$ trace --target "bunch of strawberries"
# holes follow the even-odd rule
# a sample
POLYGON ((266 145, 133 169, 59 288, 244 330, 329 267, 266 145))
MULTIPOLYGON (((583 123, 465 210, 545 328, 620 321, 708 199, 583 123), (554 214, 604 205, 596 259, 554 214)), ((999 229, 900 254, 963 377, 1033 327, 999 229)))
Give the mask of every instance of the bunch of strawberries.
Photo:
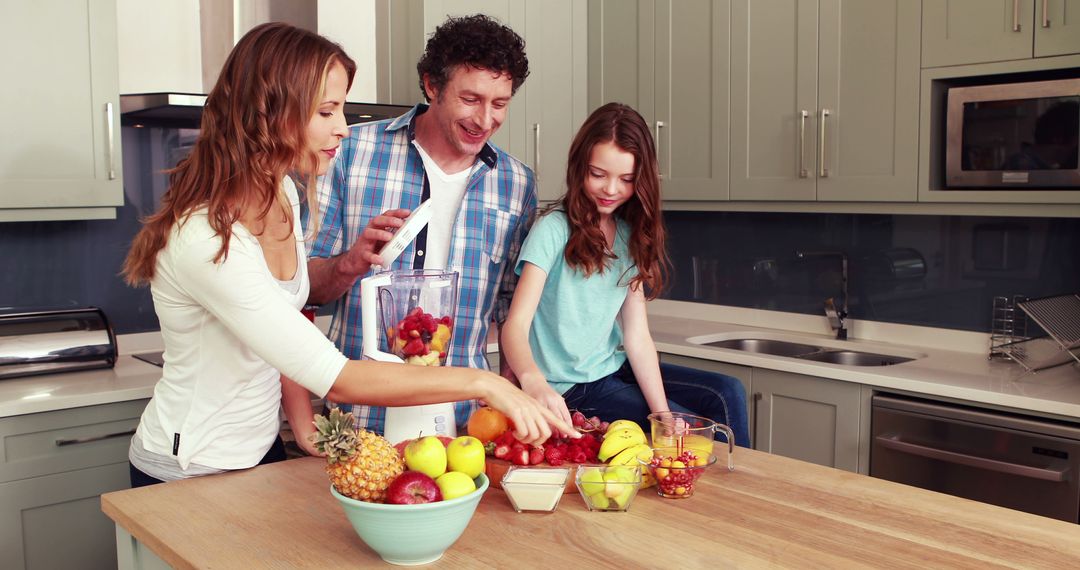
POLYGON ((515 465, 536 465, 545 461, 552 466, 561 466, 564 462, 581 463, 599 463, 597 455, 602 439, 593 433, 584 433, 581 438, 552 437, 540 446, 530 446, 521 442, 514 437, 512 432, 508 430, 491 442, 491 454, 498 459, 504 459, 515 465))

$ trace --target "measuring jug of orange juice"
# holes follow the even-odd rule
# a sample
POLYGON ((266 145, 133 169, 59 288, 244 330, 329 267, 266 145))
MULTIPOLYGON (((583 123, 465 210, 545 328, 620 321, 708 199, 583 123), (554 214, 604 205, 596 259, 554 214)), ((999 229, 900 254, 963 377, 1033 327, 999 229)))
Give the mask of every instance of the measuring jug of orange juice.
POLYGON ((705 417, 679 412, 650 413, 647 417, 651 425, 652 447, 657 448, 666 447, 697 451, 707 457, 714 452, 714 433, 723 431, 727 444, 727 463, 729 471, 734 470, 733 454, 734 448, 734 434, 730 427, 705 417))

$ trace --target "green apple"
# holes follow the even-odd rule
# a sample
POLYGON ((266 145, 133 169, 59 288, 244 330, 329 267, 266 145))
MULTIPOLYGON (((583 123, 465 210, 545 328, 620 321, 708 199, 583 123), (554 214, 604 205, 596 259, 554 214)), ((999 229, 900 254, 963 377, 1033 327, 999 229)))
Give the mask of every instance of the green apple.
POLYGON ((476 486, 474 480, 466 474, 458 471, 448 471, 435 479, 436 483, 440 489, 443 496, 443 500, 449 500, 466 495, 476 490, 476 486))
POLYGON ((470 436, 460 436, 451 441, 446 449, 447 461, 447 470, 464 473, 473 479, 485 472, 486 462, 486 457, 483 443, 477 438, 470 436))
POLYGON ((442 442, 435 436, 425 436, 412 441, 405 447, 404 458, 406 466, 410 470, 421 472, 433 478, 437 478, 447 471, 447 454, 446 449, 442 442))
POLYGON ((602 468, 582 468, 585 469, 580 478, 581 484, 581 489, 583 493, 589 496, 603 493, 605 486, 603 476, 602 468))
POLYGON ((610 508, 611 500, 602 492, 587 496, 587 499, 595 509, 604 510, 610 508))

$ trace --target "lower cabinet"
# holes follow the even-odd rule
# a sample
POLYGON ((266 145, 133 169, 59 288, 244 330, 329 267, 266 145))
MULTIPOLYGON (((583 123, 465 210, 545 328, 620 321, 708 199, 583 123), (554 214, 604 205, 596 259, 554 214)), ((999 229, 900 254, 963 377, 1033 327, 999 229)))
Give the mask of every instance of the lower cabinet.
POLYGON ((0 549, 4 553, 4 567, 30 570, 75 569, 94 570, 117 569, 115 525, 100 509, 100 494, 129 488, 128 464, 125 457, 125 462, 4 483, 0 484, 0 549))
POLYGON ((756 368, 753 372, 753 391, 750 398, 751 406, 756 412, 754 427, 756 438, 753 448, 779 455, 855 472, 860 472, 860 440, 864 415, 868 417, 870 391, 859 384, 785 372, 756 368))
POLYGON ((0 530, 0 552, 4 553, 0 566, 6 569, 47 570, 62 568, 95 569, 115 569, 117 565, 115 525, 100 510, 100 494, 129 488, 127 453, 131 437, 148 400, 138 400, 0 418, 0 530))

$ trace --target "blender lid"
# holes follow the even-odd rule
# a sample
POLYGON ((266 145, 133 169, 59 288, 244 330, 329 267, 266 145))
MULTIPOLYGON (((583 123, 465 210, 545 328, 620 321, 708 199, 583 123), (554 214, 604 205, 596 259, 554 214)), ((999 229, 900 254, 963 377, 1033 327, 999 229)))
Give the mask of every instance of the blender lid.
POLYGON ((384 268, 391 266, 396 259, 430 221, 433 213, 430 198, 421 203, 405 220, 403 226, 396 231, 391 239, 379 250, 379 255, 383 260, 384 268))

